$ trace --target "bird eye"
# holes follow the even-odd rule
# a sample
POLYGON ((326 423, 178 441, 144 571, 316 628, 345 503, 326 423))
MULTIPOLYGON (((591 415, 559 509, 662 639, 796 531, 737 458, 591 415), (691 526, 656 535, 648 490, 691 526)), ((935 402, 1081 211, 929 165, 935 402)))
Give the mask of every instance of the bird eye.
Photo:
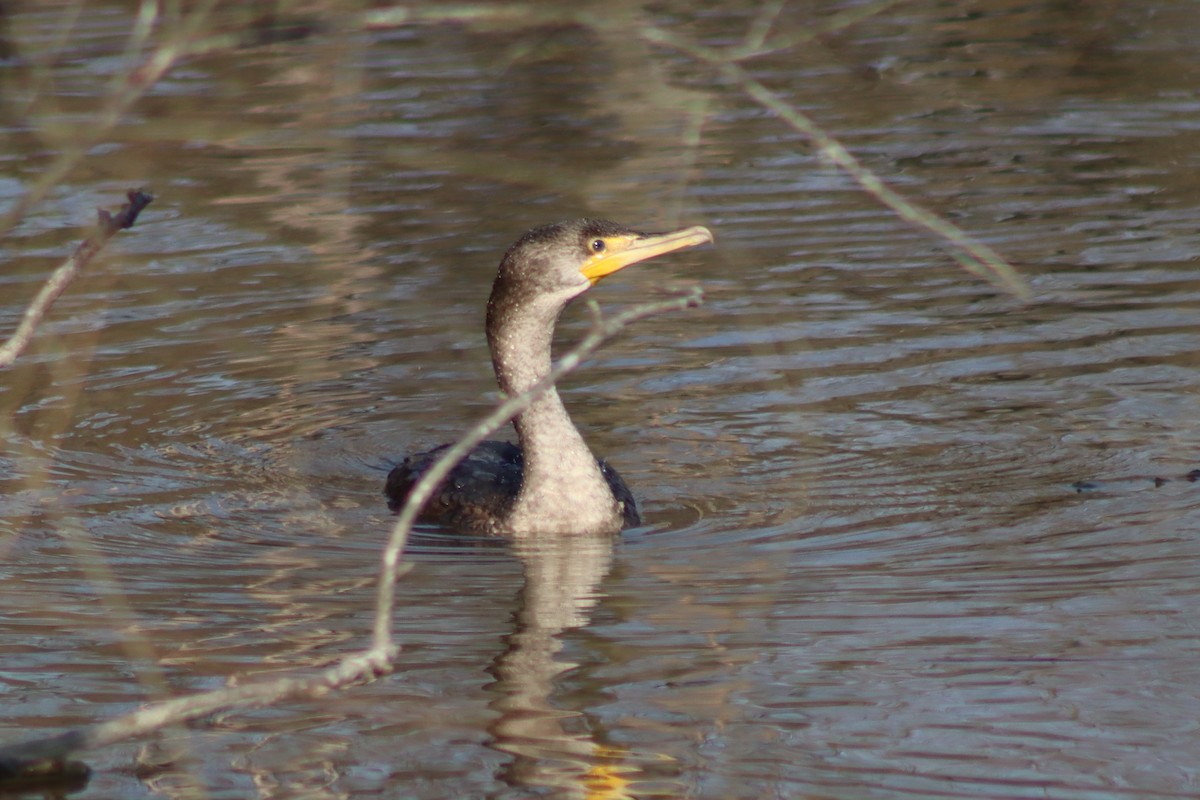
POLYGON ((606 248, 606 244, 604 240, 599 238, 593 240, 590 244, 592 251, 598 253, 603 252, 606 248))

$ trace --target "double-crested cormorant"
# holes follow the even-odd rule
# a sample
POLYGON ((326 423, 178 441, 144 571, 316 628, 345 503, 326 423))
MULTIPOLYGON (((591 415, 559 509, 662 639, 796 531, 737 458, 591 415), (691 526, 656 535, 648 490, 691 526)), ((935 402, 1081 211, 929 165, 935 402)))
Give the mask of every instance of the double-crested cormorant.
MULTIPOLYGON (((513 420, 520 445, 493 441, 483 442, 449 474, 420 517, 465 532, 498 535, 589 533, 612 533, 641 522, 631 493, 612 466, 596 459, 571 421, 555 389, 551 387, 513 420)), ((580 219, 531 229, 509 248, 500 264, 487 307, 486 331, 495 372, 501 391, 510 396, 524 392, 546 375, 551 367, 551 344, 554 327, 565 306, 605 276, 647 258, 712 241, 711 232, 699 226, 663 234, 647 234, 604 220, 580 219)), ((416 480, 449 445, 408 457, 389 473, 385 489, 390 509, 398 512, 416 480)))

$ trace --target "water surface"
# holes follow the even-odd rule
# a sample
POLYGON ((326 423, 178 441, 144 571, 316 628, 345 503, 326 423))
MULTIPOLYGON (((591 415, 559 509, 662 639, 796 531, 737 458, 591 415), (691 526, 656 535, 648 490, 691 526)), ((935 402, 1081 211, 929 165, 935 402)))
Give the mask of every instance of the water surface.
MULTIPOLYGON (((156 203, 58 303, 33 348, 1 381, 0 646, 8 741, 104 719, 155 698, 327 663, 367 641, 378 551, 390 525, 379 491, 388 460, 457 436, 497 400, 480 325, 498 255, 526 227, 566 216, 599 215, 653 228, 705 223, 718 245, 647 263, 604 282, 592 295, 610 310, 695 282, 707 291, 703 308, 641 321, 565 382, 564 397, 595 451, 612 459, 637 494, 647 523, 615 543, 585 540, 492 547, 423 530, 411 546, 394 624, 403 649, 395 675, 321 701, 221 717, 169 736, 171 751, 115 746, 87 758, 97 772, 80 797, 204 796, 1017 798, 1191 797, 1200 792, 1200 627, 1196 620, 1200 487, 1182 477, 1198 466, 1200 357, 1194 134, 1200 122, 1191 6, 982 2, 963 13, 939 4, 900 4, 850 28, 745 64, 754 75, 823 125, 893 186, 1004 252, 1027 276, 1036 300, 1024 304, 963 272, 935 239, 900 222, 771 115, 691 58, 571 25, 477 32, 453 25, 310 35, 190 61, 173 71, 5 243, 0 322, 7 331, 93 211, 144 183, 156 203)), ((120 63, 128 12, 111 4, 86 15, 50 72, 23 71, 37 97, 7 93, 0 124, 13 145, 0 185, 9 203, 57 151, 45 128, 86 119, 120 63)), ((639 16, 716 47, 735 42, 754 12, 724 3, 639 16)), ((26 56, 52 48, 62 15, 26 8, 8 21, 15 46, 26 56)), ((854 3, 788 4, 774 29, 790 36, 854 3)), ((571 308, 560 327, 564 345, 587 329, 586 313, 571 308)))

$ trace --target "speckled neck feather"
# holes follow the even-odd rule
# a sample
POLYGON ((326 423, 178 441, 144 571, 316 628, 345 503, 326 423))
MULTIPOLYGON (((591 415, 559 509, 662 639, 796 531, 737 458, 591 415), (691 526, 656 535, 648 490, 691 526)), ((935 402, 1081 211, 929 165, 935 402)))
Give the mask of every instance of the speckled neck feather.
MULTIPOLYGON (((556 390, 551 388, 516 418, 514 424, 524 452, 524 474, 521 489, 509 514, 506 527, 550 533, 620 529, 622 512, 595 458, 571 420, 556 390)), ((557 319, 570 300, 585 291, 589 285, 576 270, 574 276, 563 276, 548 263, 537 263, 550 258, 550 247, 540 249, 523 240, 506 255, 488 302, 487 337, 500 390, 511 396, 528 390, 550 371, 552 336, 557 319), (519 263, 511 256, 521 246, 519 263)))

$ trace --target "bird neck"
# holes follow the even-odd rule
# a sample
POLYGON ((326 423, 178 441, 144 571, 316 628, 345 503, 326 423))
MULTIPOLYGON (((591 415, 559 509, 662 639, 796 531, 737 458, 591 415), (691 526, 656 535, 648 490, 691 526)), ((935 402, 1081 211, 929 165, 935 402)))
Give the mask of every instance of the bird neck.
MULTIPOLYGON (((498 383, 505 395, 515 396, 528 391, 550 372, 553 330, 565 302, 542 296, 524 298, 519 307, 490 309, 488 328, 489 346, 498 383)), ((588 472, 595 471, 598 480, 602 480, 594 457, 571 420, 555 388, 550 387, 514 418, 514 425, 523 446, 527 481, 531 478, 538 480, 565 470, 577 471, 586 467, 588 472)))
MULTIPOLYGON (((595 458, 571 420, 554 386, 549 388, 513 419, 523 450, 524 465, 522 487, 513 509, 515 518, 528 513, 540 529, 580 531, 610 524, 617 511, 615 500, 595 458)), ((550 372, 553 328, 568 299, 544 295, 522 298, 519 305, 490 303, 487 330, 493 364, 500 388, 509 397, 528 391, 550 372)))

